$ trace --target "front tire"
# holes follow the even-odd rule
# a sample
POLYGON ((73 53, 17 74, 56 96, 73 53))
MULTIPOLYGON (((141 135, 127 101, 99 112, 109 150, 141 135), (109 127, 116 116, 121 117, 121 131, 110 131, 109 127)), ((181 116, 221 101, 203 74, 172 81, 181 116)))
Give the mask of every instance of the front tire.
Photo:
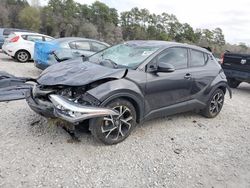
POLYGON ((110 145, 119 143, 126 139, 130 134, 134 128, 136 124, 136 111, 134 107, 129 101, 122 99, 117 99, 113 101, 112 101, 107 105, 105 105, 109 108, 116 110, 120 114, 117 116, 112 116, 100 118, 98 118, 90 120, 90 130, 93 136, 98 140, 105 144, 110 145))
POLYGON ((223 106, 224 102, 224 95, 225 95, 223 91, 220 89, 216 89, 211 96, 207 103, 207 104, 206 108, 201 111, 202 115, 208 118, 213 118, 217 116, 220 112, 223 106))
POLYGON ((20 51, 16 52, 15 57, 16 60, 22 63, 23 63, 27 62, 30 58, 30 56, 29 52, 28 52, 24 50, 18 50, 20 51))

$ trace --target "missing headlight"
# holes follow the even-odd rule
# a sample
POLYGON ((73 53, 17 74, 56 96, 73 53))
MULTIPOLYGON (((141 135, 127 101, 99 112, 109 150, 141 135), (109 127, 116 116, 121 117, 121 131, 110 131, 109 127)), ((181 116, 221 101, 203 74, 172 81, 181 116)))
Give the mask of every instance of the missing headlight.
POLYGON ((85 87, 67 87, 69 88, 65 88, 58 91, 57 94, 66 98, 69 99, 69 100, 82 105, 93 106, 98 106, 100 103, 97 99, 87 93, 85 87))

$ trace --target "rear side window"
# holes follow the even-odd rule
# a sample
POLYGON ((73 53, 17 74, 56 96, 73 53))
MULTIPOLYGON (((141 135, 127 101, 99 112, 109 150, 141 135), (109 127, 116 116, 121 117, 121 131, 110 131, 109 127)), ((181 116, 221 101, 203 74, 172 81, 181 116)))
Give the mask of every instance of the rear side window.
POLYGON ((32 35, 27 35, 27 36, 26 40, 34 42, 39 41, 43 41, 43 37, 42 36, 32 35))
POLYGON ((95 42, 90 43, 92 44, 92 51, 97 52, 102 50, 108 47, 105 46, 105 45, 95 42))
POLYGON ((188 54, 187 49, 185 48, 170 48, 166 50, 166 51, 159 55, 158 59, 158 63, 167 63, 172 65, 176 68, 174 69, 180 69, 187 68, 188 54))
POLYGON ((91 50, 90 43, 85 41, 77 41, 75 42, 76 48, 76 49, 81 50, 85 50, 90 51, 91 50))
POLYGON ((193 67, 204 66, 208 60, 208 55, 207 55, 202 52, 194 50, 190 50, 191 52, 190 66, 193 67))

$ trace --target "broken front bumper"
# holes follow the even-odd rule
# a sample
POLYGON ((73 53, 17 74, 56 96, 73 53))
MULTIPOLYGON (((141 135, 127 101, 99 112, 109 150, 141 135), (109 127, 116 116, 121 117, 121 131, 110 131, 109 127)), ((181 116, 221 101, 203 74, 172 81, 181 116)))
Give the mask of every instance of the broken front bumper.
POLYGON ((88 106, 84 106, 69 100, 61 96, 50 94, 49 97, 54 106, 54 112, 55 116, 71 123, 76 123, 80 122, 84 120, 98 117, 102 117, 110 115, 120 115, 115 111, 111 109, 99 107, 88 106))
POLYGON ((84 120, 98 117, 102 117, 110 115, 117 115, 119 114, 115 111, 111 109, 99 107, 87 106, 81 105, 59 95, 55 95, 53 94, 49 95, 49 97, 50 101, 43 101, 33 97, 31 91, 30 93, 26 98, 27 101, 31 109, 43 116, 50 118, 59 118, 68 122, 72 123, 76 123, 84 121, 84 120))

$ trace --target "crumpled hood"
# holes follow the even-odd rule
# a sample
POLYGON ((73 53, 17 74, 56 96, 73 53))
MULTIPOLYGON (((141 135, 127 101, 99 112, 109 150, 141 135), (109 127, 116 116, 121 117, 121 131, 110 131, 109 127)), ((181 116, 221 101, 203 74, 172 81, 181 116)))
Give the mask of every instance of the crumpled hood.
POLYGON ((49 67, 41 73, 41 74, 37 80, 38 83, 42 85, 52 86, 55 85, 78 86, 82 86, 93 82, 96 81, 107 78, 114 78, 118 79, 123 77, 126 71, 125 69, 114 69, 103 66, 93 63, 87 62, 89 61, 84 62, 83 63, 82 58, 79 58, 75 59, 60 63, 58 63, 49 67))

